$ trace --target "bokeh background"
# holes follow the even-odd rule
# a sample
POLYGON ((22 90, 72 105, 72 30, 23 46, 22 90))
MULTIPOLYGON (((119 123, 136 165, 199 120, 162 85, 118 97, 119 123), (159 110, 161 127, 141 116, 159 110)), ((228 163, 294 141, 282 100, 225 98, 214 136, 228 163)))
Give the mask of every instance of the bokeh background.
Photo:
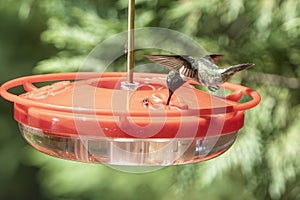
MULTIPOLYGON (((0 199, 76 200, 105 199, 133 200, 138 199, 206 199, 215 200, 300 199, 300 68, 300 0, 256 0, 252 1, 242 0, 136 0, 136 27, 161 27, 176 30, 188 35, 198 42, 210 53, 221 53, 225 55, 220 62, 221 66, 246 62, 252 62, 256 64, 254 68, 240 74, 230 81, 246 85, 259 91, 262 97, 260 105, 246 113, 245 126, 241 131, 236 142, 229 151, 215 159, 197 164, 167 167, 155 172, 143 174, 129 174, 120 172, 105 166, 79 163, 62 160, 41 154, 27 145, 19 133, 17 124, 13 119, 13 104, 0 98, 0 199)), ((79 68, 89 52, 100 42, 112 35, 127 29, 127 0, 89 0, 85 1, 65 0, 0 0, 0 84, 11 79, 32 74, 75 71, 79 68)))

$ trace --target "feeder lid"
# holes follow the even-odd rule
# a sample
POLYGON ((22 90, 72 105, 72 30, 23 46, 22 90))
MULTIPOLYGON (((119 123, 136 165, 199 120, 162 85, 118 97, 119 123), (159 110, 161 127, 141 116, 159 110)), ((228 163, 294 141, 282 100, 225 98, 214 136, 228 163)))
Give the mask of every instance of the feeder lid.
POLYGON ((25 77, 8 82, 1 87, 1 95, 15 103, 15 118, 19 123, 41 129, 50 134, 65 134, 70 136, 79 134, 96 136, 103 135, 110 137, 166 138, 175 137, 195 137, 194 129, 198 129, 196 136, 205 136, 210 128, 211 123, 223 125, 215 134, 224 134, 238 130, 243 126, 244 116, 243 111, 257 105, 260 99, 257 93, 245 87, 229 83, 225 83, 222 87, 233 91, 229 96, 222 98, 210 95, 187 84, 175 91, 170 106, 165 106, 168 95, 168 90, 165 84, 166 75, 149 73, 135 73, 135 80, 138 85, 135 90, 122 90, 122 84, 126 80, 125 73, 68 73, 64 74, 54 74, 25 77), (18 96, 11 94, 7 90, 22 84, 26 92, 18 96), (32 83, 61 80, 60 81, 38 88, 32 83), (244 95, 252 97, 251 101, 244 103, 237 102, 244 95), (185 130, 183 135, 173 134, 184 124, 185 130), (70 80, 78 80, 73 82, 70 80))

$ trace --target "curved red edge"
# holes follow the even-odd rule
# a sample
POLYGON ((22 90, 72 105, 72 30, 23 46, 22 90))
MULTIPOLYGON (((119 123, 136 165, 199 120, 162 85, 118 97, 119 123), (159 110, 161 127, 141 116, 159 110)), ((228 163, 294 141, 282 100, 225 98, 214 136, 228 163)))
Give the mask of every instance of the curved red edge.
MULTIPOLYGON (((19 104, 29 105, 33 106, 57 110, 62 110, 71 111, 75 108, 69 108, 57 106, 52 105, 34 101, 27 99, 25 99, 17 95, 8 92, 8 90, 18 86, 22 85, 25 91, 31 91, 36 89, 32 83, 52 81, 69 80, 78 80, 94 78, 107 77, 119 77, 124 76, 124 72, 79 72, 75 72, 71 73, 59 73, 39 75, 26 76, 9 81, 3 84, 0 88, 0 95, 7 100, 19 104)), ((244 103, 240 103, 233 106, 234 111, 241 111, 249 109, 254 107, 260 102, 261 98, 259 94, 255 91, 243 86, 227 82, 222 85, 225 89, 234 91, 233 93, 236 98, 240 98, 243 94, 248 96, 253 99, 244 103)))

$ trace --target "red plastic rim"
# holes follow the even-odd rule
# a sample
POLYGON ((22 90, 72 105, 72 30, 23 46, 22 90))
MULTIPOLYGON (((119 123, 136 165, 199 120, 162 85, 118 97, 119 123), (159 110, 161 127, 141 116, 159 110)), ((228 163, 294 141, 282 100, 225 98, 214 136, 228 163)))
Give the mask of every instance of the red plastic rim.
MULTIPOLYGON (((69 73, 47 74, 43 75, 27 76, 9 81, 3 84, 0 89, 0 95, 4 98, 10 101, 18 104, 37 107, 58 110, 72 111, 77 108, 69 107, 63 107, 55 105, 32 100, 23 98, 17 95, 10 93, 8 90, 18 86, 22 86, 28 92, 38 89, 32 84, 35 83, 51 81, 58 81, 77 80, 97 78, 103 78, 124 77, 124 73, 120 72, 108 72, 102 73, 88 72, 86 73, 82 72, 80 73, 69 73)), ((229 100, 238 101, 243 95, 247 95, 253 99, 249 101, 244 103, 235 104, 232 111, 244 111, 254 107, 260 102, 260 95, 255 91, 243 86, 227 82, 222 85, 223 88, 234 91, 234 92, 225 98, 229 100)), ((166 76, 160 74, 158 76, 166 76)), ((191 81, 191 83, 197 83, 192 81, 191 81)))

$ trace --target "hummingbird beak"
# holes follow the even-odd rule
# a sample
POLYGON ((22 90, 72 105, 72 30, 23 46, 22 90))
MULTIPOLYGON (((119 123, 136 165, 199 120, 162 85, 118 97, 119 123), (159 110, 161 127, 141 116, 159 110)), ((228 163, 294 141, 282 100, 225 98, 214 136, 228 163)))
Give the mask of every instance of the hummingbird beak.
POLYGON ((169 89, 169 94, 166 105, 168 106, 170 102, 172 96, 174 92, 173 91, 169 89))

